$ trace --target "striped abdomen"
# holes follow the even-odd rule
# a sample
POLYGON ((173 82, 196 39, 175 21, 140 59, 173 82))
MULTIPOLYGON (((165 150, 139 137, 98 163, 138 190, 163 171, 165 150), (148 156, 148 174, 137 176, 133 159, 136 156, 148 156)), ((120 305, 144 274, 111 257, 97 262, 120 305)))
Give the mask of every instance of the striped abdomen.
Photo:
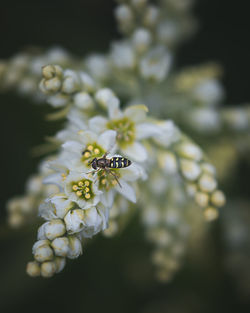
POLYGON ((110 159, 110 162, 109 167, 112 168, 120 168, 129 167, 127 166, 131 165, 131 161, 126 158, 120 157, 114 157, 110 159))

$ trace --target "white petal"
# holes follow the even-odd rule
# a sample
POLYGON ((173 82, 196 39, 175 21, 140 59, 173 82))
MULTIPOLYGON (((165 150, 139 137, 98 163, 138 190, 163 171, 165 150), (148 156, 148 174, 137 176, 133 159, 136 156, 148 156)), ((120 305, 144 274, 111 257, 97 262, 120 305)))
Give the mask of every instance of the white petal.
POLYGON ((44 178, 43 183, 44 184, 50 184, 57 185, 60 189, 61 192, 62 190, 62 183, 63 183, 61 174, 60 173, 56 173, 54 174, 48 175, 48 176, 44 178))
POLYGON ((127 181, 131 181, 131 182, 136 180, 140 178, 144 180, 147 178, 147 175, 145 171, 142 167, 135 163, 132 163, 129 167, 122 169, 121 173, 122 177, 123 180, 127 181))
POLYGON ((157 138, 160 134, 161 136, 161 131, 158 126, 151 123, 142 123, 138 125, 136 125, 136 139, 140 140, 143 139, 150 137, 155 137, 157 138))
POLYGON ((116 131, 111 130, 107 130, 99 136, 97 143, 103 147, 105 151, 109 151, 115 146, 116 140, 116 131))
POLYGON ((147 152, 143 145, 137 142, 135 142, 131 145, 130 145, 126 148, 122 149, 123 152, 132 160, 134 160, 138 162, 142 162, 146 160, 147 158, 147 152))
POLYGON ((140 122, 145 120, 147 112, 148 112, 148 108, 144 105, 131 105, 133 106, 129 106, 126 110, 125 108, 124 115, 126 116, 133 120, 135 122, 140 122))
POLYGON ((72 152, 76 154, 82 153, 81 152, 83 149, 82 145, 78 142, 74 141, 68 141, 66 142, 62 145, 63 149, 68 150, 66 151, 72 152))
POLYGON ((96 133, 97 133, 97 134, 102 132, 105 131, 107 122, 108 122, 107 119, 101 116, 96 116, 92 118, 89 121, 89 128, 96 133))
POLYGON ((109 100, 108 105, 109 118, 112 119, 117 119, 122 118, 122 114, 119 107, 119 99, 115 97, 113 97, 109 100))
POLYGON ((100 202, 103 203, 104 206, 109 208, 112 207, 114 200, 114 194, 113 190, 108 191, 110 192, 103 192, 100 199, 100 202))
POLYGON ((128 184, 124 181, 124 180, 120 179, 121 188, 118 184, 115 188, 118 192, 130 201, 134 203, 136 203, 136 195, 134 189, 128 184))
POLYGON ((94 132, 90 131, 84 131, 79 133, 79 138, 83 144, 88 145, 86 144, 92 143, 97 141, 98 137, 94 132))

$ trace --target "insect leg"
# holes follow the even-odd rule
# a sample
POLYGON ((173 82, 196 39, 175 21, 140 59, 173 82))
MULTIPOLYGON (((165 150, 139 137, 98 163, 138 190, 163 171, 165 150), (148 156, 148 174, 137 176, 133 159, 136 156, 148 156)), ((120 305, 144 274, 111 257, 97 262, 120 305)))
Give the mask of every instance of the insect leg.
POLYGON ((120 187, 121 189, 122 187, 118 179, 117 175, 112 172, 111 170, 106 168, 106 171, 112 175, 115 179, 120 187))

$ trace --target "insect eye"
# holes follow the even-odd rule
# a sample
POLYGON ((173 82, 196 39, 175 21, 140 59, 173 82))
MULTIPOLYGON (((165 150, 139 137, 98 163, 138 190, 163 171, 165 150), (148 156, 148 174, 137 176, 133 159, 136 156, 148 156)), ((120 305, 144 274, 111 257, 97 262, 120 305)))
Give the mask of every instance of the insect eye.
POLYGON ((95 158, 92 162, 92 168, 96 170, 97 168, 97 163, 95 158))

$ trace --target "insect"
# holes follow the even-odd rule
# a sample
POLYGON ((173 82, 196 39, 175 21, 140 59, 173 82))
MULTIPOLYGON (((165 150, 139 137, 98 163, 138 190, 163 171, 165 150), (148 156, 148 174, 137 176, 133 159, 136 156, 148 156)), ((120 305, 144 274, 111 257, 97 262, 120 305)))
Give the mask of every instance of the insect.
MULTIPOLYGON (((108 152, 107 152, 100 158, 95 158, 88 163, 90 165, 91 165, 94 171, 91 172, 98 172, 102 170, 103 170, 107 173, 112 175, 115 179, 120 187, 122 188, 117 176, 112 170, 113 169, 124 168, 130 166, 132 162, 128 159, 123 157, 113 157, 109 159, 107 158, 108 152)), ((83 154, 87 151, 85 149, 82 154, 83 154)))

